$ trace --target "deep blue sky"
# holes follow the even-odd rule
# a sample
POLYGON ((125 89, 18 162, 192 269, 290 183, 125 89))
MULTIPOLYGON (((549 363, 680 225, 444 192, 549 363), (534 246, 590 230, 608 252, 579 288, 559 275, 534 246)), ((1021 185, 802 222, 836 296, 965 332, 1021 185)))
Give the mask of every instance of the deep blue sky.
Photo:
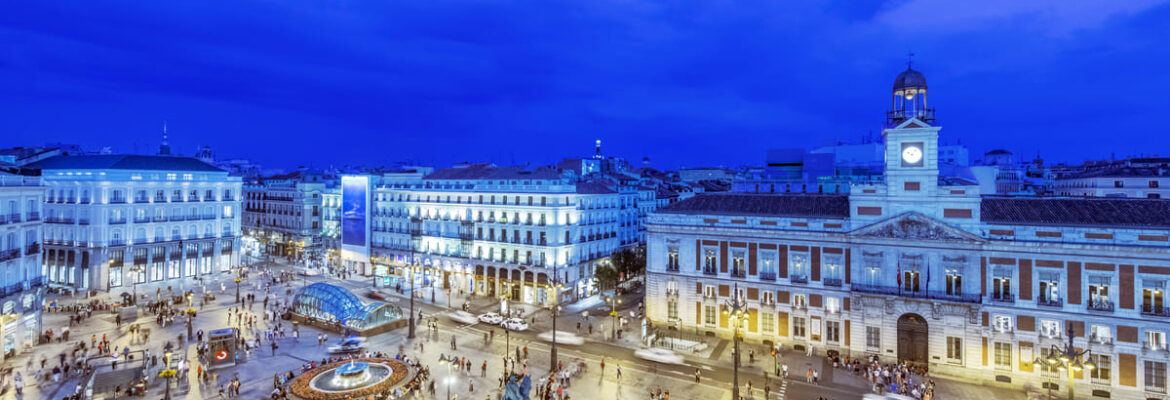
POLYGON ((269 166, 377 163, 411 158, 441 165, 464 160, 549 163, 562 157, 590 154, 594 138, 603 139, 606 152, 636 160, 648 155, 656 167, 760 164, 767 147, 809 147, 879 131, 894 76, 905 68, 906 52, 916 52, 915 67, 927 76, 945 142, 963 141, 976 154, 997 147, 1058 162, 1107 158, 1111 155, 1168 153, 1166 96, 1170 91, 1170 5, 1157 1, 916 0, 866 3, 858 1, 516 1, 350 1, 291 0, 262 2, 232 1, 20 2, 6 5, 0 21, 0 146, 33 145, 56 141, 142 152, 157 147, 163 119, 168 121, 173 147, 186 154, 207 143, 222 156, 246 157, 269 166))

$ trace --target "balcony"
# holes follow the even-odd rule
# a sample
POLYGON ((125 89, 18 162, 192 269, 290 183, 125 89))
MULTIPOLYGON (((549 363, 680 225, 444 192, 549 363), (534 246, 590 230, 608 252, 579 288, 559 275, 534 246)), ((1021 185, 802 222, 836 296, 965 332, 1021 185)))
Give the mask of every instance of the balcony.
POLYGON ((109 204, 124 204, 128 201, 124 198, 112 198, 109 200, 109 204))
POLYGON ((40 219, 39 212, 30 212, 28 215, 27 221, 37 221, 40 219))
POLYGON ((152 220, 148 217, 137 217, 133 219, 134 223, 148 223, 152 220))
POLYGON ((109 219, 108 223, 112 225, 117 224, 124 224, 127 222, 126 218, 122 217, 124 218, 116 218, 118 219, 113 218, 109 219))
POLYGON ((111 240, 110 240, 108 245, 112 247, 115 246, 123 246, 126 244, 125 240, 119 239, 113 239, 111 240))
POLYGON ((1143 352, 1164 352, 1168 351, 1167 343, 1163 342, 1157 342, 1143 341, 1142 344, 1143 352))
POLYGON ((1108 345, 1112 343, 1112 338, 1107 336, 1091 335, 1090 340, 1091 343, 1108 345))
POLYGON ((679 272, 679 266, 676 264, 668 264, 666 267, 666 271, 669 272, 679 272))
POLYGON ((141 198, 135 198, 134 203, 139 204, 141 204, 150 203, 150 202, 149 198, 143 197, 139 197, 141 198))
POLYGON ((1145 316, 1164 317, 1170 316, 1170 308, 1163 306, 1155 306, 1147 304, 1143 304, 1141 310, 1141 315, 1145 316))
POLYGON ((994 295, 994 294, 989 297, 989 300, 997 302, 1015 303, 1015 295, 1008 293, 1002 293, 1004 294, 994 295))
POLYGON ((1063 303, 1060 298, 1055 298, 1037 297, 1037 305, 1047 307, 1063 307, 1063 303))
POLYGON ((91 203, 91 199, 87 197, 83 197, 79 200, 78 204, 89 204, 91 203))
POLYGON ((8 220, 13 223, 17 223, 21 222, 21 215, 17 213, 13 213, 8 216, 8 220))
POLYGON ((775 281, 777 276, 775 272, 769 272, 760 272, 758 277, 762 280, 769 281, 775 281))
POLYGON ((1110 312, 1114 312, 1114 302, 1107 300, 1090 300, 1086 307, 1089 311, 1110 312))
POLYGON ((705 268, 701 271, 704 275, 713 276, 717 275, 717 270, 714 268, 705 268))
POLYGON ((913 298, 925 298, 968 303, 977 303, 981 301, 981 295, 977 293, 972 294, 964 293, 955 294, 944 291, 908 291, 900 286, 892 286, 862 283, 855 282, 851 284, 851 289, 857 292, 906 297, 913 298))
POLYGON ((0 261, 6 261, 11 260, 17 258, 21 256, 21 252, 19 248, 14 248, 16 249, 12 249, 0 251, 0 261))
POLYGON ((808 277, 806 276, 790 276, 789 279, 791 283, 807 284, 808 282, 808 277))
POLYGON ((732 269, 730 273, 730 276, 734 278, 745 278, 747 273, 743 270, 738 270, 732 269))
POLYGON ((26 255, 31 255, 36 254, 40 252, 40 245, 41 244, 33 242, 35 243, 29 244, 26 248, 26 252, 25 250, 26 255))
POLYGON ((826 286, 831 286, 838 287, 842 286, 843 282, 841 278, 824 278, 823 281, 823 285, 826 286))
POLYGON ((79 219, 78 222, 81 225, 88 225, 90 224, 90 220, 87 218, 82 218, 84 219, 79 219))

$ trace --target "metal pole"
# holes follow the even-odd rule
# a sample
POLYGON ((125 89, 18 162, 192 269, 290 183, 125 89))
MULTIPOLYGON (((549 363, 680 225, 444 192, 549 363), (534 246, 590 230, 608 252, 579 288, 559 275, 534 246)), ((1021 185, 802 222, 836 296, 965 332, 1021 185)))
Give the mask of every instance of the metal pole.
POLYGON ((738 380, 738 370, 740 357, 739 340, 738 334, 740 325, 738 319, 738 313, 740 305, 738 295, 738 287, 735 283, 732 294, 733 298, 729 317, 734 325, 733 334, 733 381, 732 400, 740 400, 738 380))
POLYGON ((611 340, 616 341, 616 318, 617 314, 616 312, 617 292, 614 288, 614 295, 611 299, 611 340))
POLYGON ((408 338, 412 339, 415 338, 415 331, 416 329, 414 307, 414 269, 411 263, 413 260, 413 256, 411 256, 411 260, 407 264, 407 266, 410 270, 410 292, 409 296, 410 302, 410 308, 409 325, 408 338))
POLYGON ((557 329, 556 325, 559 308, 559 290, 557 286, 557 274, 556 265, 554 261, 553 270, 552 288, 554 300, 552 310, 552 346, 550 354, 550 370, 556 370, 557 366, 557 340, 556 342, 557 329))
POLYGON ((1064 354, 1067 354, 1070 362, 1065 364, 1067 370, 1069 383, 1068 388, 1068 400, 1074 400, 1074 372, 1071 363, 1074 363, 1079 356, 1073 343, 1074 334, 1073 330, 1073 326, 1071 322, 1068 322, 1066 326, 1066 330, 1068 338, 1068 344, 1064 354))

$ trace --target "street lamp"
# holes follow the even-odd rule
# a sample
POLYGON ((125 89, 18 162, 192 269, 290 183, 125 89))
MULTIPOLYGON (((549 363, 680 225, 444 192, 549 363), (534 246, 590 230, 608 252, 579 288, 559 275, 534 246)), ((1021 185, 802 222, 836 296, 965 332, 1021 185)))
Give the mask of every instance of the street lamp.
MULTIPOLYGON (((507 302, 511 297, 511 293, 508 289, 506 283, 504 286, 504 290, 500 297, 502 306, 501 310, 502 316, 505 321, 509 318, 510 313, 505 310, 508 306, 507 302)), ((509 353, 510 349, 510 331, 505 325, 504 328, 506 339, 506 345, 504 353, 504 356, 507 357, 509 353)))
POLYGON ((445 380, 447 388, 447 399, 450 400, 451 398, 450 391, 450 387, 451 381, 455 378, 451 374, 454 364, 457 360, 457 357, 453 356, 449 358, 442 354, 441 354, 439 358, 439 363, 442 365, 446 365, 448 369, 448 374, 445 380))
POLYGON ((611 317, 611 339, 616 341, 616 319, 617 315, 616 309, 616 305, 621 303, 621 299, 617 297, 617 289, 614 290, 614 295, 606 297, 605 301, 611 304, 611 311, 610 315, 611 317))
MULTIPOLYGON (((408 338, 411 339, 415 338, 415 334, 416 326, 414 308, 414 293, 415 289, 414 268, 412 263, 408 262, 406 267, 409 269, 410 291, 409 295, 410 311, 408 338)), ((413 258, 409 261, 413 261, 413 258)))
MULTIPOLYGON (((1041 362, 1053 369, 1065 369, 1068 379, 1068 399, 1071 400, 1075 399, 1074 390, 1074 373, 1093 369, 1097 366, 1091 361, 1091 349, 1080 350, 1076 349, 1073 344, 1073 337, 1075 336, 1072 323, 1068 322, 1066 326, 1066 331, 1068 338, 1068 343, 1061 348, 1056 345, 1051 345, 1049 351, 1049 356, 1042 360, 1037 358, 1037 362, 1041 362)), ((1051 383, 1048 390, 1051 394, 1051 383)))
POLYGON ((240 303, 240 294, 239 290, 241 281, 243 276, 243 267, 237 267, 237 277, 233 280, 236 284, 236 290, 235 297, 236 297, 235 301, 237 304, 240 303))
POLYGON ((563 286, 556 280, 556 268, 554 264, 553 277, 553 282, 550 286, 553 292, 552 321, 552 345, 550 355, 550 369, 555 370, 558 364, 557 361, 557 343, 556 339, 557 335, 557 326, 556 328, 559 312, 559 293, 563 286))
POLYGON ((732 399, 739 399, 738 370, 740 362, 740 351, 739 347, 740 335, 740 327, 742 322, 748 315, 744 299, 741 299, 738 294, 738 285, 736 284, 733 290, 733 299, 726 301, 723 305, 722 310, 734 327, 733 334, 733 356, 734 360, 733 365, 733 382, 732 399))
POLYGON ((193 318, 193 314, 194 309, 192 308, 185 311, 186 317, 187 339, 189 343, 192 336, 192 331, 193 327, 192 324, 193 318))
POLYGON ((173 369, 170 368, 170 363, 172 352, 168 350, 164 354, 164 362, 165 366, 164 370, 159 373, 160 377, 166 378, 166 383, 164 396, 164 400, 171 400, 170 390, 171 388, 171 379, 176 376, 177 372, 173 369))

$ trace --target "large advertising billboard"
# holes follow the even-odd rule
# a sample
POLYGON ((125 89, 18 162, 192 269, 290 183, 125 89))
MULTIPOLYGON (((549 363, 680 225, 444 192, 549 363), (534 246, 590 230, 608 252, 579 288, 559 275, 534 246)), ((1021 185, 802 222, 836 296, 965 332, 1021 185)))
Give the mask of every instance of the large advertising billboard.
POLYGON ((366 246, 367 240, 366 222, 368 193, 368 177, 356 176, 342 176, 342 207, 341 211, 342 241, 343 245, 366 246))

